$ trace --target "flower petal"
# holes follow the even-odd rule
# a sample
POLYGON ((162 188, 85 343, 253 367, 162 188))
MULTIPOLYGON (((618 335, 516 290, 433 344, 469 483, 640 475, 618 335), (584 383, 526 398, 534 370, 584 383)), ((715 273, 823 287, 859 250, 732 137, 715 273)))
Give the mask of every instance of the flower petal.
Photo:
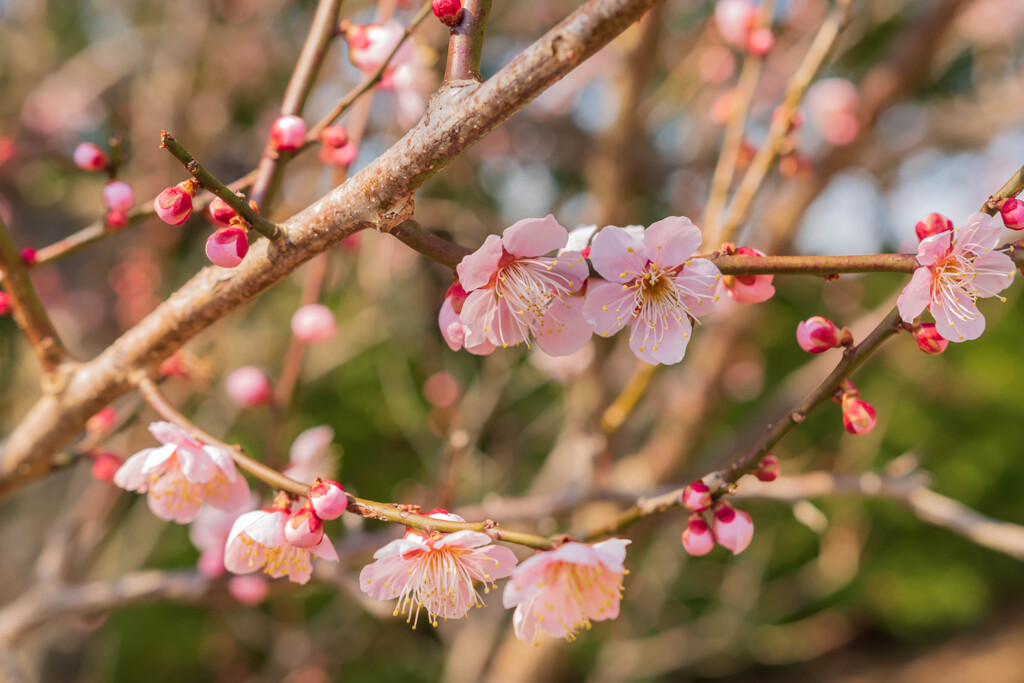
POLYGON ((975 276, 972 285, 981 297, 995 296, 1010 285, 1016 272, 1012 259, 1004 253, 996 251, 991 251, 974 259, 975 276))
POLYGON ((749 284, 736 280, 734 286, 725 288, 727 293, 735 302, 743 304, 752 304, 764 302, 773 297, 775 293, 775 289, 772 283, 774 275, 758 275, 753 277, 753 282, 749 284))
POLYGON ((491 543, 491 538, 483 533, 470 530, 462 530, 445 535, 434 543, 434 548, 456 547, 465 548, 476 548, 487 545, 491 543))
POLYGON ((918 251, 917 260, 920 265, 925 266, 932 265, 949 253, 951 241, 951 231, 945 231, 926 238, 920 242, 918 251))
POLYGON ((493 328, 498 304, 493 289, 479 289, 470 293, 463 305, 459 318, 466 329, 465 342, 467 348, 475 347, 488 343, 494 343, 490 338, 490 333, 493 328))
POLYGON ((983 332, 985 328, 985 319, 978 309, 973 299, 960 288, 939 288, 937 298, 930 306, 930 310, 936 322, 936 329, 942 337, 953 342, 959 342, 977 339, 983 332))
POLYGON ((456 351, 461 350, 465 342, 465 328, 460 319, 459 314, 455 312, 450 299, 446 298, 441 306, 438 317, 438 324, 443 337, 445 341, 451 350, 456 351))
POLYGON ((506 251, 517 257, 532 257, 541 256, 565 246, 568 238, 568 231, 556 221, 553 215, 549 214, 546 218, 528 218, 518 221, 504 230, 501 240, 506 251))
POLYGON ((700 258, 691 260, 672 280, 678 292, 680 301, 686 309, 689 314, 696 318, 700 318, 713 312, 717 308, 718 291, 721 281, 721 274, 717 267, 709 259, 700 258))
POLYGON ((634 289, 621 284, 595 279, 589 282, 583 310, 584 318, 590 323, 597 334, 607 337, 613 335, 632 321, 635 297, 634 289))
POLYGON ((591 251, 591 261, 597 271, 606 281, 623 283, 632 281, 643 274, 646 268, 647 256, 643 242, 623 228, 608 226, 599 232, 592 242, 591 251))
POLYGON ((502 256, 502 242, 500 237, 496 235, 488 235, 481 247, 471 254, 464 257, 456 269, 461 284, 465 291, 470 292, 485 286, 489 283, 492 276, 497 270, 499 262, 502 256))
POLYGON ((702 236, 699 228, 687 217, 668 217, 653 224, 645 231, 643 240, 648 258, 659 266, 666 267, 673 267, 682 264, 696 252, 702 241, 702 236))
POLYGON ((568 356, 581 349, 591 337, 593 332, 591 325, 584 319, 584 298, 580 296, 566 296, 553 300, 533 331, 538 346, 546 353, 552 356, 568 356))
POLYGON ((279 510, 269 511, 263 510, 254 513, 249 524, 244 528, 244 532, 253 540, 269 548, 279 547, 287 544, 284 534, 284 526, 289 514, 279 510))
POLYGON ((898 297, 897 307, 903 322, 911 323, 928 306, 931 301, 932 276, 930 270, 926 267, 920 267, 915 270, 911 280, 898 297))
POLYGON ((292 464, 298 464, 307 465, 324 455, 334 438, 334 432, 332 428, 326 425, 322 425, 305 430, 296 437, 290 449, 289 459, 292 464))
POLYGON ((1002 224, 993 217, 981 212, 977 212, 968 217, 964 224, 956 228, 954 242, 958 251, 969 251, 981 255, 993 249, 998 243, 1002 228, 1002 224))
POLYGON ((671 309, 659 315, 652 313, 650 319, 642 314, 632 323, 629 344, 638 359, 651 364, 675 364, 683 359, 693 329, 688 316, 680 309, 671 309))
POLYGON ((325 533, 320 542, 315 546, 308 550, 317 557, 324 560, 338 562, 339 558, 335 547, 325 533))
POLYGON ((138 491, 143 494, 147 489, 148 477, 144 471, 144 467, 150 453, 156 449, 148 448, 142 450, 128 458, 115 473, 113 479, 114 484, 128 491, 138 491))

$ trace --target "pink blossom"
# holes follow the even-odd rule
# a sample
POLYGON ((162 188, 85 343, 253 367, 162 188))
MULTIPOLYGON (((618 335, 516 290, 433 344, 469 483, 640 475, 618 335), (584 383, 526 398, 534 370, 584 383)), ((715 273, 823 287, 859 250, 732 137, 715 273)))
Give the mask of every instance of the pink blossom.
POLYGON ((465 328, 465 346, 471 350, 488 344, 505 347, 534 340, 543 351, 554 356, 568 355, 580 349, 592 334, 583 316, 583 300, 571 295, 580 290, 588 274, 586 262, 578 252, 569 252, 553 258, 541 256, 566 245, 568 233, 550 214, 545 219, 534 218, 521 220, 506 229, 501 237, 490 235, 476 252, 463 258, 457 269, 460 284, 468 294, 459 317, 465 328))
POLYGON ((735 555, 740 553, 747 548, 752 539, 754 529, 752 520, 749 514, 743 511, 733 508, 723 502, 714 512, 713 532, 718 544, 728 549, 735 555))
POLYGON ((225 268, 233 268, 239 266, 250 248, 245 229, 234 225, 217 229, 207 240, 205 250, 206 255, 213 264, 225 268))
POLYGON ((147 448, 131 456, 114 475, 114 483, 124 489, 148 494, 147 499, 151 511, 159 518, 184 523, 193 521, 203 501, 223 510, 234 510, 244 504, 250 494, 247 482, 236 470, 230 455, 220 448, 200 443, 178 427, 166 422, 150 423, 150 431, 163 445, 156 448, 147 448))
POLYGON ((332 520, 338 518, 346 511, 348 504, 348 499, 342 486, 338 482, 331 480, 317 480, 309 490, 309 501, 318 517, 325 520, 332 520))
POLYGON ((135 200, 132 186, 125 182, 116 180, 110 182, 104 187, 103 192, 104 200, 109 210, 125 212, 131 209, 134 205, 135 200))
POLYGON ((270 381, 266 374, 260 369, 250 366, 244 366, 231 372, 225 379, 225 390, 229 397, 240 407, 249 408, 267 404, 271 402, 273 393, 270 381))
MULTIPOLYGON (((485 594, 495 587, 494 580, 510 576, 517 562, 515 555, 508 548, 492 545, 490 537, 480 532, 464 530, 448 534, 413 532, 384 546, 373 555, 376 561, 362 569, 359 579, 361 591, 378 600, 399 599, 393 615, 406 614, 408 622, 416 627, 420 610, 426 608, 429 623, 437 627, 439 617, 447 620, 465 617, 471 608, 484 603, 473 582, 483 582, 485 594)), ((461 517, 440 512, 429 515, 441 519, 464 521, 461 517)))
POLYGON ((775 45, 775 39, 774 35, 770 29, 762 27, 753 30, 749 35, 746 42, 746 47, 747 51, 754 55, 762 57, 766 55, 775 45))
POLYGON ((983 213, 975 213, 953 232, 943 232, 921 240, 917 257, 918 267, 896 302, 903 322, 912 322, 927 307, 935 319, 936 329, 943 338, 955 342, 977 339, 984 331, 985 321, 976 304, 977 298, 995 296, 1011 284, 1015 269, 1013 262, 1007 255, 995 250, 1001 228, 993 218, 983 213))
POLYGON ((853 141, 859 133, 859 121, 857 115, 860 105, 860 97, 856 86, 848 80, 840 78, 828 78, 816 82, 807 91, 805 101, 811 123, 829 144, 843 146, 853 141))
POLYGON ((1006 227, 1015 230, 1019 230, 1024 229, 1024 203, 1012 197, 1004 200, 1000 208, 1001 216, 1006 227))
POLYGON ((306 131, 306 124, 301 117, 293 115, 285 115, 277 118, 273 123, 270 130, 270 142, 272 147, 279 152, 292 152, 301 148, 305 141, 306 131))
POLYGON ((830 320, 821 316, 813 316, 807 320, 799 323, 796 330, 796 335, 799 346, 808 353, 819 354, 842 345, 843 335, 839 327, 830 320))
MULTIPOLYGON (((457 280, 449 288, 446 292, 444 302, 439 312, 438 324, 445 341, 454 352, 464 348, 468 329, 461 321, 460 314, 468 295, 457 280)), ((466 350, 477 355, 488 355, 496 349, 495 345, 485 340, 479 344, 466 350)))
POLYGON ((713 548, 715 544, 715 538, 709 526, 705 520, 698 516, 695 516, 690 518, 681 538, 684 549, 690 556, 703 556, 709 553, 713 548))
POLYGON ((940 355, 947 347, 949 342, 939 334, 934 323, 919 323, 912 328, 912 334, 920 350, 929 355, 940 355))
POLYGON ((252 606, 259 604, 265 599, 269 589, 268 581, 264 578, 259 576, 234 576, 227 583, 228 592, 241 604, 252 606))
POLYGON ((209 578, 216 578, 224 574, 224 549, 234 523, 241 515, 258 508, 258 500, 253 494, 240 508, 230 511, 221 510, 210 506, 202 507, 189 527, 188 535, 191 542, 200 552, 197 568, 200 574, 209 578))
POLYGON ((737 47, 746 47, 747 40, 757 21, 757 8, 752 0, 718 0, 714 9, 714 21, 719 32, 727 43, 737 47))
MULTIPOLYGON (((390 22, 386 24, 353 25, 346 28, 344 35, 349 44, 349 58, 356 67, 367 74, 372 74, 384 63, 403 37, 404 28, 396 22, 390 22)), ((389 87, 391 74, 397 66, 411 59, 413 55, 411 44, 405 41, 398 50, 385 72, 383 87, 389 87)))
MULTIPOLYGON (((284 469, 284 474, 294 479, 305 482, 313 481, 318 478, 331 476, 335 467, 335 462, 329 451, 329 447, 333 440, 334 433, 330 426, 322 425, 305 430, 299 434, 292 443, 289 455, 289 466, 284 469)), ((333 517, 319 515, 324 519, 333 519, 333 517)))
POLYGON ((112 482, 117 470, 124 464, 125 460, 116 454, 108 451, 97 451, 89 454, 93 459, 93 463, 91 469, 91 473, 94 478, 100 481, 112 482))
POLYGON ((274 578, 288 576, 290 581, 301 584, 308 582, 312 572, 310 554, 329 561, 338 561, 336 550, 326 535, 312 548, 300 548, 286 541, 284 528, 291 514, 286 508, 279 504, 274 507, 246 513, 239 517, 232 526, 225 548, 224 564, 228 571, 237 574, 249 574, 260 570, 274 578))
POLYGON ((358 155, 359 148, 355 143, 351 141, 346 144, 337 148, 326 145, 322 145, 318 153, 318 157, 321 163, 342 167, 348 167, 355 161, 358 155))
POLYGON ((519 639, 528 642, 538 642, 541 629, 552 637, 563 637, 572 640, 579 629, 590 627, 591 622, 615 619, 619 613, 626 547, 631 541, 624 539, 611 539, 591 546, 575 542, 565 543, 554 550, 541 552, 522 562, 509 579, 503 594, 503 603, 506 608, 516 607, 513 619, 514 630, 519 639))
POLYGON ((325 342, 333 338, 336 332, 336 322, 333 312, 327 307, 321 304, 307 304, 296 310, 291 319, 291 328, 294 335, 298 340, 306 344, 311 344, 325 342))
MULTIPOLYGON (((775 289, 772 284, 774 275, 768 274, 766 275, 749 275, 727 276, 724 280, 725 292, 735 301, 742 304, 751 304, 765 302, 775 294, 775 289)), ((749 255, 759 257, 765 257, 764 253, 758 250, 747 247, 740 247, 734 252, 738 255, 749 255)))
POLYGON ((86 171, 97 171, 104 170, 107 166, 107 156, 97 145, 87 142, 81 142, 75 149, 72 156, 74 164, 80 169, 86 171))
POLYGON ((592 240, 591 263, 605 281, 592 282, 588 287, 583 314, 601 336, 611 336, 628 324, 631 330, 629 346, 640 360, 653 364, 675 364, 683 359, 692 331, 691 320, 713 312, 718 298, 715 292, 722 276, 716 266, 707 259, 690 259, 701 243, 701 232, 687 217, 671 217, 652 224, 639 238, 623 228, 606 227, 592 240))

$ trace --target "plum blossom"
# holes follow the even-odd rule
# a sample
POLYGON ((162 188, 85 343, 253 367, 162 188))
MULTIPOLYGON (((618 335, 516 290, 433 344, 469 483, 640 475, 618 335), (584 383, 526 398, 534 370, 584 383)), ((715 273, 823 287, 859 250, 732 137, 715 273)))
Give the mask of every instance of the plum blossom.
POLYGON ((282 494, 275 502, 273 507, 246 513, 240 516, 232 526, 224 552, 224 563, 228 571, 237 574, 249 574, 260 570, 274 578, 286 576, 294 583, 307 584, 312 572, 310 554, 331 561, 338 561, 336 550, 326 535, 312 548, 298 548, 285 539, 285 525, 291 516, 287 494, 282 494))
POLYGON ((630 328, 630 347, 640 360, 653 364, 674 364, 682 360, 692 331, 691 319, 713 312, 718 298, 715 292, 722 277, 717 267, 707 259, 691 259, 702 241, 700 231, 687 217, 670 217, 652 224, 640 238, 622 228, 606 227, 594 238, 591 248, 591 263, 605 280, 589 283, 583 314, 601 336, 611 336, 628 324, 630 328))
POLYGON ((236 510, 226 511, 209 506, 203 506, 189 527, 189 539, 200 553, 197 565, 199 573, 209 578, 216 578, 224 574, 224 549, 234 523, 241 515, 258 507, 258 499, 253 494, 243 506, 236 510))
POLYGON ((312 481, 320 477, 329 477, 335 469, 335 461, 328 448, 334 439, 334 430, 325 424, 305 430, 299 434, 292 443, 289 454, 289 465, 282 471, 285 475, 300 481, 312 481))
MULTIPOLYGON (((426 609, 429 623, 437 627, 439 617, 447 620, 465 617, 472 607, 484 604, 473 582, 483 582, 485 594, 494 586, 495 580, 509 576, 517 564, 516 556, 508 548, 492 545, 490 537, 480 532, 465 530, 447 534, 428 534, 410 529, 403 538, 393 541, 374 553, 375 562, 364 567, 358 578, 362 592, 378 600, 399 599, 393 615, 406 614, 408 621, 415 629, 421 609, 426 609)), ((453 521, 465 521, 462 517, 436 510, 428 516, 453 521)))
POLYGON ((624 574, 623 564, 629 540, 615 538, 593 545, 569 542, 551 551, 542 552, 522 562, 507 582, 503 597, 504 607, 515 608, 513 623, 517 638, 527 642, 537 642, 540 629, 554 637, 564 637, 572 641, 580 628, 589 628, 592 621, 614 620, 618 615, 624 574))
POLYGON ((161 519, 183 523, 191 522, 196 516, 202 503, 206 502, 223 510, 234 510, 244 505, 249 495, 249 488, 245 478, 238 473, 229 454, 220 448, 200 443, 180 428, 167 422, 154 422, 149 425, 150 432, 164 445, 159 447, 144 449, 128 458, 115 474, 113 480, 116 485, 127 490, 147 493, 147 502, 152 512, 161 519))
MULTIPOLYGON (((747 275, 727 276, 724 280, 725 289, 730 298, 739 303, 744 304, 760 303, 766 301, 775 295, 775 289, 772 283, 774 275, 768 274, 764 275, 747 275)), ((747 255, 759 257, 765 257, 764 253, 758 250, 747 247, 738 247, 734 253, 738 255, 747 255)))
MULTIPOLYGON (((489 344, 505 347, 535 341, 544 352, 556 356, 568 355, 580 349, 591 336, 591 331, 583 316, 583 299, 571 295, 580 291, 588 274, 586 262, 579 252, 571 251, 552 258, 542 256, 565 245, 569 233, 549 214, 544 218, 523 219, 504 230, 502 237, 490 235, 476 252, 463 258, 457 269, 460 283, 467 295, 458 318, 465 327, 464 344, 471 351, 489 344)), ((443 317, 438 321, 444 331, 446 322, 443 317)))
POLYGON ((911 323, 927 307, 934 318, 937 332, 947 340, 957 342, 979 338, 985 328, 985 321, 976 304, 977 298, 995 296, 1011 284, 1015 269, 1013 262, 1007 255, 995 250, 1001 228, 991 216, 983 213, 975 213, 953 232, 947 231, 928 237, 920 242, 917 258, 919 266, 896 302, 903 321, 911 323))

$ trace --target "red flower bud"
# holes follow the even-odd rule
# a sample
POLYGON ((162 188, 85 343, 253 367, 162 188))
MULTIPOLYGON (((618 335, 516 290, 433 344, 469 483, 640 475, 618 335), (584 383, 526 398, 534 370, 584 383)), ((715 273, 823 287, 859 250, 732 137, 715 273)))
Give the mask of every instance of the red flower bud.
POLYGON ((432 9, 435 16, 445 25, 453 28, 461 22, 463 11, 461 0, 432 0, 432 9))
POLYGON ((842 341, 842 331, 830 320, 821 316, 814 316, 798 324, 796 332, 798 343, 802 349, 810 353, 818 354, 841 345, 842 341))
POLYGON ((700 512, 709 508, 712 503, 712 498, 709 487, 700 480, 696 480, 687 485, 684 490, 682 496, 682 505, 692 512, 700 512))
POLYGON ((920 350, 929 355, 936 355, 940 354, 947 348, 949 341, 942 337, 938 332, 934 323, 920 323, 912 328, 912 333, 917 344, 920 350))
POLYGON ((699 517, 691 517, 686 528, 682 534, 682 543, 685 551, 692 556, 702 556, 708 554, 713 548, 715 543, 715 539, 707 522, 703 519, 699 517))
POLYGON ((954 227, 952 221, 941 214, 937 213, 931 213, 922 220, 917 223, 915 227, 915 232, 919 240, 947 231, 953 230, 954 227))
POLYGON ((763 457, 757 469, 754 474, 758 480, 765 482, 770 482, 775 480, 779 476, 781 469, 781 463, 776 455, 769 453, 763 457))

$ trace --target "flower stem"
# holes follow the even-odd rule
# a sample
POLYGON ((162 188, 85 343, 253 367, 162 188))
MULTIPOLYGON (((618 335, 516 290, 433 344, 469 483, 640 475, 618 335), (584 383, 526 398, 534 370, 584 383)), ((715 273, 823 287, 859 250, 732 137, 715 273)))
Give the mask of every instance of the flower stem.
POLYGON ((481 81, 480 69, 482 52, 487 23, 491 8, 492 0, 466 0, 463 4, 463 14, 461 22, 451 29, 444 81, 467 80, 481 81))

